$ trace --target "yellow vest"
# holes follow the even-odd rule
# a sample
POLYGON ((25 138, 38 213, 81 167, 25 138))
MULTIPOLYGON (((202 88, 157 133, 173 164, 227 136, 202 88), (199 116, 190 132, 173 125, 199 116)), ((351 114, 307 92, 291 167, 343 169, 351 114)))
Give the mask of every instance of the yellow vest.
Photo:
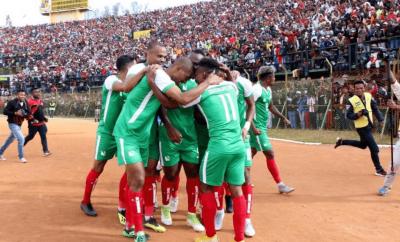
MULTIPOLYGON (((354 111, 354 113, 357 113, 365 108, 368 112, 370 121, 373 122, 372 110, 371 105, 372 95, 369 93, 365 92, 364 94, 366 107, 365 107, 363 102, 362 101, 357 95, 355 95, 349 99, 354 111)), ((368 119, 366 116, 362 116, 356 120, 354 120, 354 123, 356 128, 362 128, 368 126, 368 119)))

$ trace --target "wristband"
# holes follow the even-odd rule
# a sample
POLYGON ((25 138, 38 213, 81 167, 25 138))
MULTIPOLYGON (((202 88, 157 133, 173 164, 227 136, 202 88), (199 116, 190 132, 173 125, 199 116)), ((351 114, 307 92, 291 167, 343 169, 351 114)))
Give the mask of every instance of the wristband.
POLYGON ((250 122, 246 121, 245 125, 244 126, 244 130, 245 128, 247 132, 250 128, 250 122))

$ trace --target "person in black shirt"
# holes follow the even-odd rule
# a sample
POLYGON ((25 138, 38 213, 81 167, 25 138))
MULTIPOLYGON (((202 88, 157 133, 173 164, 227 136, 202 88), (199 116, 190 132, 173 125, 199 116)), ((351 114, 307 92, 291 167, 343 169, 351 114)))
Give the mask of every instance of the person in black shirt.
POLYGON ((21 163, 26 163, 27 161, 24 156, 23 148, 24 144, 24 137, 21 130, 21 126, 25 118, 26 119, 30 119, 30 110, 28 105, 26 101, 26 96, 25 91, 21 90, 17 92, 17 97, 9 102, 7 104, 3 112, 4 114, 8 116, 8 125, 11 133, 3 145, 0 149, 0 160, 6 160, 3 155, 5 151, 14 140, 14 139, 18 139, 18 157, 21 163))

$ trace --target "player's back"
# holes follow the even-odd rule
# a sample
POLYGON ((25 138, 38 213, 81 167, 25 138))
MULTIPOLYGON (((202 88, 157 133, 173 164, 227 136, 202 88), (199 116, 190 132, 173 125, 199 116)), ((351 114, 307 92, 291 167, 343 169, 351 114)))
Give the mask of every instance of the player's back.
POLYGON ((224 82, 219 85, 211 86, 202 94, 200 105, 200 110, 203 114, 206 120, 209 131, 210 140, 209 143, 209 148, 219 148, 221 153, 236 153, 239 149, 243 150, 243 141, 241 137, 240 119, 238 111, 237 100, 237 88, 232 82, 224 82))
POLYGON ((125 100, 125 94, 121 92, 117 92, 112 90, 112 86, 115 82, 120 81, 118 77, 114 75, 110 75, 105 81, 102 88, 102 101, 99 121, 98 132, 104 132, 112 134, 116 122, 124 104, 125 100))
POLYGON ((272 100, 272 92, 270 88, 265 88, 263 87, 258 83, 253 86, 254 95, 256 110, 254 118, 254 122, 255 126, 259 129, 266 130, 269 116, 269 106, 272 100))

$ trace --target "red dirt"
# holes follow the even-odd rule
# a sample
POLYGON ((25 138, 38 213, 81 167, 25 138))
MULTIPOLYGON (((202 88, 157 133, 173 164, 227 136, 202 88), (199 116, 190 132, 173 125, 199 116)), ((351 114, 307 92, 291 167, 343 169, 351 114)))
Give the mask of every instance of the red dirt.
MULTIPOLYGON (((253 172, 253 182, 255 186, 255 201, 252 218, 257 232, 255 237, 247 241, 400 241, 400 188, 396 187, 389 196, 384 198, 376 196, 377 189, 382 185, 383 179, 372 175, 373 170, 368 151, 346 148, 335 150, 330 145, 310 146, 273 142, 277 159, 284 181, 297 189, 291 196, 279 195, 261 155, 256 156, 253 172)), ((53 155, 48 158, 41 157, 40 140, 38 136, 26 149, 27 164, 18 163, 16 157, 16 142, 4 153, 8 160, 0 162, 0 241, 129 241, 119 235, 122 229, 117 220, 116 211, 119 179, 122 171, 117 165, 115 159, 109 162, 95 189, 92 201, 99 214, 97 218, 85 217, 79 209, 86 174, 92 164, 96 124, 90 120, 54 119, 49 122, 49 145, 53 155)), ((185 226, 186 195, 184 193, 184 180, 182 178, 180 192, 180 211, 173 217, 175 224, 164 234, 157 234, 150 232, 153 241, 192 241, 197 234, 185 226)), ((223 242, 232 240, 232 216, 227 214, 223 231, 219 232, 220 237, 223 242)), ((2 132, 0 143, 9 135, 4 118, 0 125, 2 132)), ((389 158, 389 149, 383 149, 380 155, 385 166, 389 158)))

